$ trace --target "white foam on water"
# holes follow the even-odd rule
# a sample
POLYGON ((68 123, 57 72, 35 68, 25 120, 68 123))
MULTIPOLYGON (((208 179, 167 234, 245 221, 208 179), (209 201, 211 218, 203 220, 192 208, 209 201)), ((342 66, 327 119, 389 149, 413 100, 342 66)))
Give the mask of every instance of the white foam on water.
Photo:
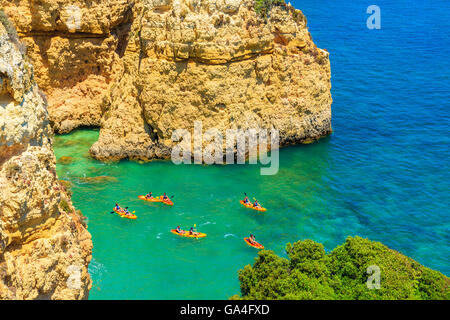
POLYGON ((98 275, 101 277, 105 272, 106 274, 107 270, 105 266, 97 261, 95 258, 92 258, 92 259, 89 265, 89 273, 92 275, 98 275))

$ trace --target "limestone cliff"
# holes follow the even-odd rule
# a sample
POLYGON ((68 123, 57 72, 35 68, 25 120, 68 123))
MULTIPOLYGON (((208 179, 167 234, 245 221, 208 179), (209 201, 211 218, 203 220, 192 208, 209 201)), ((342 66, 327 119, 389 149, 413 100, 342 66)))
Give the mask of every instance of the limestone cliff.
POLYGON ((56 132, 67 132, 80 125, 101 126, 99 140, 91 147, 91 155, 101 160, 168 158, 173 144, 171 136, 175 128, 192 129, 194 120, 202 120, 204 130, 216 127, 222 134, 226 129, 273 128, 280 130, 280 145, 309 142, 331 132, 331 76, 328 52, 317 48, 312 40, 303 13, 289 5, 281 4, 274 6, 265 18, 256 12, 254 0, 161 0, 69 1, 78 9, 79 23, 71 29, 69 21, 75 21, 73 7, 68 11, 67 2, 59 0, 44 0, 37 3, 21 0, 12 2, 0 0, 8 14, 18 27, 19 33, 28 44, 28 52, 38 70, 37 81, 48 95, 51 123, 56 132))
POLYGON ((0 0, 1 6, 16 27, 18 34, 27 47, 27 52, 34 66, 36 81, 40 88, 46 93, 51 124, 56 133, 63 133, 68 132, 80 126, 99 126, 102 113, 100 106, 103 94, 114 77, 112 68, 115 61, 121 54, 120 42, 131 18, 131 7, 132 1, 122 0, 97 1, 77 0, 72 1, 60 0, 45 0, 39 1, 17 0, 13 1, 5 0, 0 0))
POLYGON ((15 31, 2 20, 0 24, 0 299, 86 299, 92 282, 86 269, 91 258, 92 241, 80 214, 76 212, 64 187, 58 180, 55 169, 55 158, 52 148, 52 134, 49 122, 45 97, 39 90, 34 80, 33 69, 31 64, 20 49, 20 44, 11 32, 15 31))

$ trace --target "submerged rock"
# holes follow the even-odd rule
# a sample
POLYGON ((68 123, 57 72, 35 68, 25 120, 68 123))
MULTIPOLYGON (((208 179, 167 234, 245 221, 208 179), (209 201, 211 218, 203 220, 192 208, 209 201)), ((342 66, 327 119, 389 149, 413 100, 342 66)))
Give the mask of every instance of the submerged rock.
POLYGON ((82 177, 78 178, 81 182, 93 184, 107 183, 112 182, 116 182, 119 180, 115 177, 111 176, 96 176, 94 177, 82 177))
POLYGON ((63 165, 69 164, 73 162, 73 158, 69 156, 64 156, 60 157, 57 161, 58 164, 65 164, 63 165))

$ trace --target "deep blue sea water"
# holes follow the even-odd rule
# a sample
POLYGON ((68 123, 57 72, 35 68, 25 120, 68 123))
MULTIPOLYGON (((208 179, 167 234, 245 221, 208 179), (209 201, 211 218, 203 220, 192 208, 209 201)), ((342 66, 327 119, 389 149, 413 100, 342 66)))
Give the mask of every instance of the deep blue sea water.
POLYGON ((333 134, 313 144, 280 149, 280 170, 276 176, 260 176, 258 166, 242 165, 216 166, 176 166, 169 162, 154 162, 143 164, 126 161, 106 165, 88 158, 87 151, 99 134, 94 131, 80 131, 56 138, 55 149, 57 158, 70 155, 77 161, 68 165, 57 165, 59 177, 73 182, 73 203, 89 218, 88 225, 94 241, 93 260, 89 268, 94 283, 90 299, 224 299, 239 292, 237 270, 254 261, 256 250, 245 245, 242 238, 252 232, 268 248, 283 256, 285 243, 309 238, 324 244, 327 251, 344 242, 347 236, 357 235, 381 242, 429 267, 450 276, 450 174, 449 170, 450 20, 450 5, 448 1, 386 1, 368 2, 359 0, 343 2, 327 0, 323 1, 292 1, 307 17, 310 31, 316 44, 330 52, 332 75, 332 116, 333 134), (165 191, 174 196, 175 207, 167 207, 145 203, 135 197, 149 190, 159 194, 165 191), (196 223, 199 230, 208 234, 207 238, 193 241, 171 234, 169 230, 179 224, 186 228, 196 223), (240 206, 238 202, 244 191, 258 198, 269 210, 264 214, 258 214, 240 206), (377 4, 381 10, 381 30, 369 30, 366 25, 368 5, 377 4), (127 221, 109 213, 115 201, 136 211, 139 220, 127 221), (113 176, 118 180, 102 183, 87 183, 81 178, 100 175, 113 176))
MULTIPOLYGON (((357 230, 359 234, 384 243, 445 274, 450 275, 450 171, 449 165, 450 151, 450 2, 442 0, 434 1, 335 1, 331 0, 315 1, 303 1, 293 0, 292 4, 307 16, 309 29, 317 46, 330 52, 332 75, 332 122, 334 133, 326 142, 328 151, 327 158, 330 174, 326 177, 328 185, 335 191, 334 201, 327 203, 329 209, 361 222, 364 226, 357 230), (381 12, 381 29, 368 29, 366 25, 368 5, 378 5, 381 12)), ((329 247, 336 244, 331 241, 329 247)))

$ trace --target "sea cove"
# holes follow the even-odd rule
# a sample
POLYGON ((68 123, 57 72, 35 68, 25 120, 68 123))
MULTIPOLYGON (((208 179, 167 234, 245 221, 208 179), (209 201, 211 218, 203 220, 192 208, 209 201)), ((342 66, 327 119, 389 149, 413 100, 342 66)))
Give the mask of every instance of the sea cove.
MULTIPOLYGON (((357 235, 381 242, 429 267, 449 275, 449 240, 448 197, 450 176, 448 170, 448 117, 440 118, 449 110, 445 98, 448 91, 448 42, 438 31, 430 33, 427 48, 420 39, 412 38, 404 42, 409 31, 420 27, 422 19, 402 20, 402 25, 395 24, 398 18, 385 14, 381 31, 365 29, 365 21, 358 18, 358 4, 340 6, 329 1, 328 5, 342 18, 330 22, 319 4, 302 4, 315 40, 323 47, 334 53, 331 60, 333 72, 333 135, 310 145, 280 149, 280 170, 276 176, 259 176, 259 166, 249 165, 207 166, 197 165, 174 165, 170 161, 141 164, 127 161, 105 164, 88 158, 88 150, 99 134, 94 131, 80 131, 56 137, 56 157, 73 156, 78 160, 70 165, 58 165, 59 178, 73 180, 73 202, 87 217, 94 244, 93 261, 89 268, 94 284, 90 294, 91 299, 126 298, 175 299, 191 298, 208 299, 225 299, 239 292, 237 270, 252 262, 257 252, 245 244, 242 238, 252 232, 269 249, 283 256, 285 243, 307 238, 323 243, 328 251, 343 242, 348 235, 357 235), (166 192, 175 195, 173 209, 140 202, 136 197, 149 191, 159 194, 166 192), (179 224, 186 227, 196 224, 199 231, 209 234, 205 239, 185 241, 169 232, 179 224), (269 211, 264 215, 246 211, 238 202, 243 196, 243 191, 256 196, 269 211), (116 201, 137 211, 138 223, 120 220, 108 213, 116 201), (84 176, 114 176, 119 180, 115 183, 85 184, 77 180, 84 176), (78 141, 72 146, 62 146, 67 141, 78 141), (346 26, 345 30, 337 27, 343 20, 346 26), (131 265, 134 272, 122 272, 131 265), (418 62, 424 67, 419 69, 413 68, 418 62), (428 79, 427 86, 421 81, 414 79, 428 79), (408 81, 401 75, 408 71, 408 81), (432 90, 436 86, 441 86, 443 90, 432 90)), ((435 22, 448 27, 448 20, 443 17, 435 22)), ((402 8, 414 16, 415 10, 402 8)), ((434 7, 428 6, 430 16, 434 7)))
MULTIPOLYGON (((109 1, 14 1, 0 1, 0 299, 14 300, 141 299, 231 299, 220 306, 182 300, 172 311, 211 317, 219 313, 264 313, 263 305, 232 304, 234 300, 450 300, 450 195, 449 144, 450 40, 445 30, 450 29, 450 8, 447 1, 381 1, 372 6, 360 0, 344 3, 330 0, 288 4, 282 0, 158 1, 113 0, 109 1), (226 132, 249 133, 252 128, 262 133, 276 132, 270 157, 247 155, 238 146, 224 149, 226 132), (176 131, 187 137, 185 150, 172 139, 176 131), (201 121, 203 138, 195 135, 197 122, 201 121), (212 154, 212 136, 219 137, 212 154)), ((258 139, 258 151, 265 150, 268 139, 258 139)))

